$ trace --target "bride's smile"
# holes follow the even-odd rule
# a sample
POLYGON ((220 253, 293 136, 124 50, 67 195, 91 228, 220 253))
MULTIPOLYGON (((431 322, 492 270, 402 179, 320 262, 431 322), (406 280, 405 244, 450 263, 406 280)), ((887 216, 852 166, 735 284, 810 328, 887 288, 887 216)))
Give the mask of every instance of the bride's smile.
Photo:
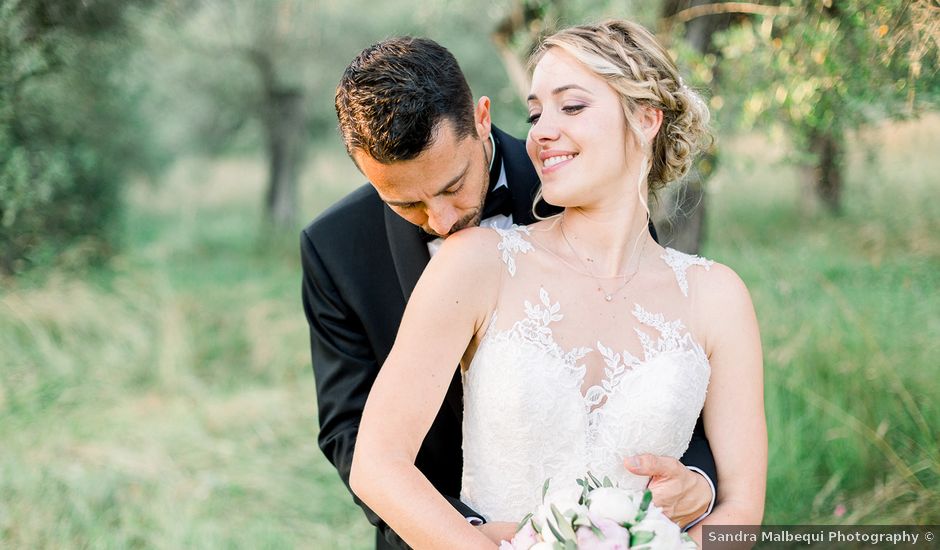
POLYGON ((546 52, 533 72, 531 93, 527 101, 531 127, 527 141, 527 151, 542 181, 543 196, 547 202, 559 206, 591 206, 602 202, 608 210, 616 197, 635 199, 636 193, 623 193, 627 186, 634 185, 639 174, 639 158, 642 154, 641 146, 629 134, 620 97, 608 84, 568 53, 556 48, 546 52))

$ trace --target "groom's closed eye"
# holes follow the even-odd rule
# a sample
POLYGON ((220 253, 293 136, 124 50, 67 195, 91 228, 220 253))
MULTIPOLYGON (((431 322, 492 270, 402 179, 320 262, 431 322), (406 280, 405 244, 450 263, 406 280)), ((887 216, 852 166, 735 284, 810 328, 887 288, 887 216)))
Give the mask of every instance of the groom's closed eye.
POLYGON ((463 184, 461 183, 444 190, 441 194, 447 196, 452 196, 457 194, 463 188, 463 184))

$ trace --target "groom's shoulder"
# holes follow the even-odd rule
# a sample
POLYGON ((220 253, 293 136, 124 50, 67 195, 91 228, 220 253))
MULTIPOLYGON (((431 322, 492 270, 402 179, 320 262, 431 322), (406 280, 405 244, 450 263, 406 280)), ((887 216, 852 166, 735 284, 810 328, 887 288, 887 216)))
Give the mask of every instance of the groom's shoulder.
POLYGON ((353 191, 326 209, 307 225, 303 230, 303 234, 312 240, 331 239, 341 236, 346 239, 353 238, 360 235, 373 239, 377 229, 384 229, 384 204, 371 184, 366 183, 353 191))

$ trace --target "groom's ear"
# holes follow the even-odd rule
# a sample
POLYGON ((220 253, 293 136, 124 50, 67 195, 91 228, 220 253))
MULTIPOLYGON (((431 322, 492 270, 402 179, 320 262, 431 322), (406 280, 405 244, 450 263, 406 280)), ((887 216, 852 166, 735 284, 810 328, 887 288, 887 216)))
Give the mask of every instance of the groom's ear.
POLYGON ((477 101, 474 107, 474 121, 478 137, 482 139, 488 138, 491 128, 490 99, 486 96, 481 96, 477 101))

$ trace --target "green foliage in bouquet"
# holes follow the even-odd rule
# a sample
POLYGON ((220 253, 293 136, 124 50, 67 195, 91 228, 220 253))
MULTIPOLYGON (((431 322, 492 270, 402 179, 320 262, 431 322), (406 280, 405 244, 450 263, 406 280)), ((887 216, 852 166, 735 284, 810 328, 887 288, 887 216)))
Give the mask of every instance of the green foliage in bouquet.
POLYGON ((516 535, 511 542, 505 542, 500 548, 526 549, 537 542, 548 543, 554 550, 577 550, 583 542, 588 548, 603 547, 608 543, 640 548, 660 547, 691 548, 695 543, 663 514, 661 510, 652 505, 652 494, 648 489, 642 492, 620 489, 606 476, 601 481, 589 471, 585 477, 575 480, 581 490, 577 497, 563 492, 548 497, 550 480, 545 481, 542 491, 542 503, 534 513, 527 514, 517 527, 516 535), (604 495, 595 494, 596 500, 592 503, 592 494, 600 489, 604 495))

